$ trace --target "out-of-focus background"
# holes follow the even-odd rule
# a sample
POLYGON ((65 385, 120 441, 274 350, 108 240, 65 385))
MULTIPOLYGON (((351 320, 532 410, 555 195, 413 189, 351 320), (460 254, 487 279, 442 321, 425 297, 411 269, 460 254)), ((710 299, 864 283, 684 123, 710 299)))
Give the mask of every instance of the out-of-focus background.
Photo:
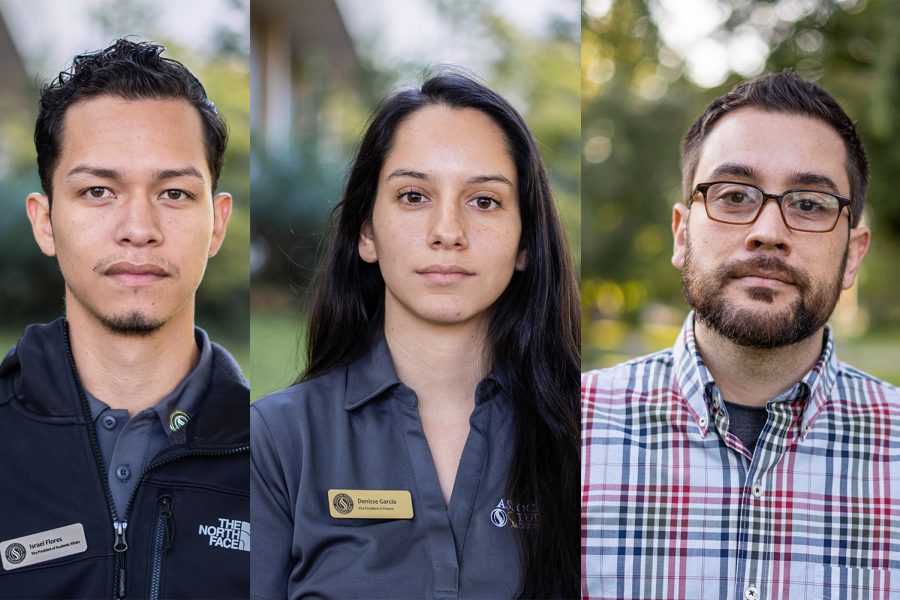
POLYGON ((251 15, 252 176, 251 292, 252 398, 291 384, 303 367, 303 299, 314 274, 329 214, 338 202, 351 156, 374 106, 393 89, 420 83, 427 68, 441 63, 462 66, 488 82, 523 114, 539 142, 576 258, 580 252, 580 129, 579 6, 577 0, 322 0, 252 0, 251 15))
POLYGON ((582 17, 583 213, 582 296, 583 367, 587 369, 609 365, 672 345, 688 309, 681 297, 680 272, 671 266, 671 206, 681 200, 679 147, 682 136, 708 103, 743 79, 788 68, 828 89, 855 121, 869 153, 872 176, 865 219, 874 236, 856 287, 845 293, 831 321, 838 333, 838 357, 895 384, 900 383, 900 304, 897 300, 900 240, 900 134, 900 2, 876 0, 584 0, 582 17))
POLYGON ((233 352, 246 371, 249 365, 249 286, 248 281, 250 134, 249 53, 249 0, 82 0, 76 3, 53 0, 0 0, 0 133, 0 337, 0 356, 14 343, 27 323, 50 321, 63 314, 63 284, 55 259, 42 255, 32 237, 24 206, 27 193, 40 190, 32 138, 39 86, 70 65, 73 55, 106 47, 113 39, 126 36, 163 43, 168 49, 165 55, 183 62, 203 83, 209 96, 224 115, 230 127, 230 139, 219 190, 233 193, 236 204, 223 249, 211 260, 197 298, 197 323, 233 352))

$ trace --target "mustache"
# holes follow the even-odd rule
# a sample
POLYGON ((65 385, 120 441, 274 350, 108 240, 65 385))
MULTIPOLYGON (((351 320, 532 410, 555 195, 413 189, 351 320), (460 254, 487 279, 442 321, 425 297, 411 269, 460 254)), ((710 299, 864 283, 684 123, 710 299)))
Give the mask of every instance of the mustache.
POLYGON ((141 259, 129 258, 123 255, 112 255, 99 259, 92 268, 94 272, 102 274, 106 272, 109 267, 119 262, 125 262, 144 265, 150 265, 163 271, 171 277, 176 278, 180 277, 180 268, 175 263, 163 258, 143 258, 141 259))
POLYGON ((756 256, 746 260, 734 260, 726 262, 716 269, 716 277, 723 281, 729 279, 762 274, 777 275, 779 279, 794 285, 801 291, 807 291, 811 285, 809 276, 801 270, 789 265, 779 258, 772 256, 756 256))

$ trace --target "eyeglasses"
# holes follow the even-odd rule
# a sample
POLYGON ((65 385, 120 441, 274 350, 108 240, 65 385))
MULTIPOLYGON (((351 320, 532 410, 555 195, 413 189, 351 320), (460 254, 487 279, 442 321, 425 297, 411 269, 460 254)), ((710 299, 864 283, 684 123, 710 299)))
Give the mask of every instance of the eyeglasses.
POLYGON ((751 224, 757 220, 768 200, 773 198, 778 204, 783 221, 789 229, 806 232, 828 232, 833 230, 836 226, 843 208, 851 204, 850 199, 825 192, 810 190, 789 190, 780 195, 767 193, 757 186, 738 182, 716 181, 698 184, 688 202, 688 207, 698 195, 702 197, 707 215, 713 221, 730 224, 751 224))

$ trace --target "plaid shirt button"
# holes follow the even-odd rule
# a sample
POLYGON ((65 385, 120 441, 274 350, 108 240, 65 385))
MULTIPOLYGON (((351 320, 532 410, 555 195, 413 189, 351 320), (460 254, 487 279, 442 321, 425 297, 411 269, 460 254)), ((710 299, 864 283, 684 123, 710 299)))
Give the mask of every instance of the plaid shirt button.
POLYGON ((744 596, 745 600, 760 600, 760 595, 758 589, 754 586, 751 585, 746 588, 744 592, 744 596))
POLYGON ((752 495, 756 498, 760 498, 762 494, 762 486, 758 481, 757 483, 753 485, 751 489, 752 495))

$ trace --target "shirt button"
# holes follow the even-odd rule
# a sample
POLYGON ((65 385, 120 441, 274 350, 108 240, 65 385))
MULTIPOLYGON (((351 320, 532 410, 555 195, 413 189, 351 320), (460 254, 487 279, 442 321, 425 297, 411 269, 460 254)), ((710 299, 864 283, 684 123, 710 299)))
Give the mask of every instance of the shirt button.
POLYGON ((751 585, 746 588, 744 592, 744 596, 745 600, 759 600, 760 596, 758 589, 754 586, 751 585))
POLYGON ((758 482, 753 485, 751 489, 752 495, 756 498, 760 498, 762 494, 762 486, 760 482, 758 482))
POLYGON ((130 476, 130 468, 126 465, 120 465, 116 471, 116 476, 122 481, 126 481, 130 476))
POLYGON ((111 415, 107 415, 103 417, 102 422, 103 425, 106 429, 111 430, 115 428, 117 424, 117 418, 111 415))
POLYGON ((701 427, 705 427, 707 424, 707 420, 705 417, 701 417, 698 422, 701 427))

